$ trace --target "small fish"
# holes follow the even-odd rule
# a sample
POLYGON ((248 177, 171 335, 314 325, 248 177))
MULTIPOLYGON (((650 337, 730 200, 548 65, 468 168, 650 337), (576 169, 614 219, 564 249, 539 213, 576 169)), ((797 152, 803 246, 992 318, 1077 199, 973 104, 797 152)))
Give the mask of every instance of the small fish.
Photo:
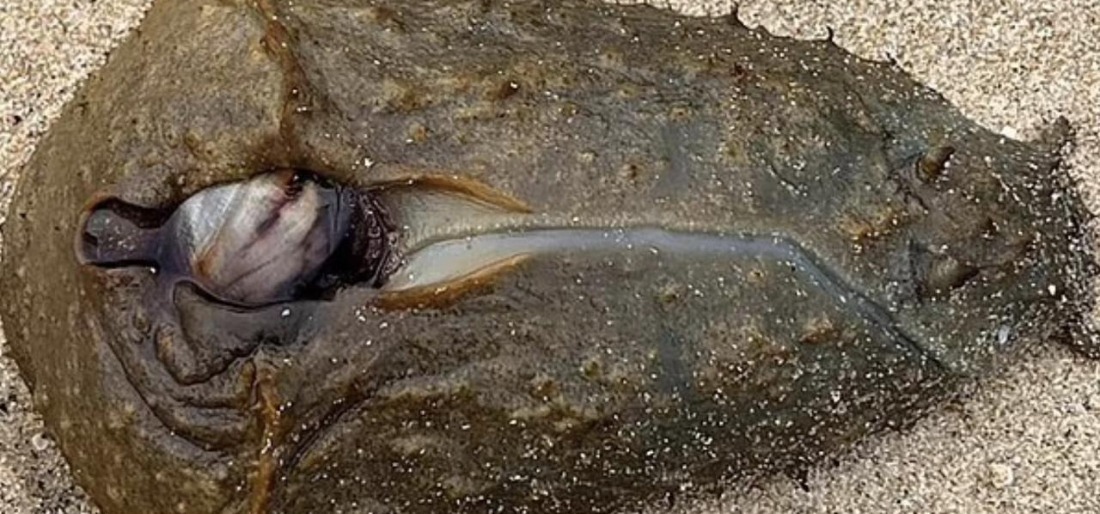
POLYGON ((116 211, 114 201, 92 207, 82 224, 77 253, 80 263, 107 266, 142 264, 154 267, 163 286, 170 289, 180 280, 191 281, 207 293, 225 302, 245 306, 256 306, 295 299, 305 285, 316 278, 325 262, 335 253, 349 227, 355 204, 337 188, 326 186, 300 173, 286 170, 260 175, 248 181, 209 188, 183 202, 162 226, 142 226, 142 220, 154 218, 148 211, 136 206, 116 211))

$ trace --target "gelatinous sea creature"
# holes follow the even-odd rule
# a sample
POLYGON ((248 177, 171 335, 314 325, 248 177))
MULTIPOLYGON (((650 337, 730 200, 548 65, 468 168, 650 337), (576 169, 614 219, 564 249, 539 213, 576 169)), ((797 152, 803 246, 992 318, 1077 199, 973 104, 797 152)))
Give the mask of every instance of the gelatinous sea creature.
MULTIPOLYGON (((341 196, 335 188, 325 187, 290 170, 264 175, 242 184, 232 184, 209 189, 183 203, 162 227, 141 226, 157 216, 136 206, 120 209, 115 201, 92 209, 83 225, 78 244, 78 257, 82 263, 101 265, 152 264, 160 275, 166 294, 170 294, 179 280, 189 280, 214 297, 230 303, 253 306, 292 300, 301 295, 305 286, 316 279, 324 263, 333 256, 344 236, 351 233, 350 220, 355 202, 341 196)), ((362 256, 367 262, 376 256, 362 256)))
POLYGON ((826 41, 796 42, 745 28, 734 18, 687 18, 649 7, 562 1, 157 1, 140 32, 117 50, 46 138, 23 175, 6 235, 0 313, 17 362, 81 484, 105 512, 618 512, 714 491, 728 481, 803 469, 879 430, 905 425, 1030 344, 1057 338, 1085 354, 1100 354, 1085 320, 1095 267, 1084 227, 1088 215, 1058 157, 1067 135, 1060 124, 1039 142, 1018 142, 986 131, 889 64, 861 61, 826 41))

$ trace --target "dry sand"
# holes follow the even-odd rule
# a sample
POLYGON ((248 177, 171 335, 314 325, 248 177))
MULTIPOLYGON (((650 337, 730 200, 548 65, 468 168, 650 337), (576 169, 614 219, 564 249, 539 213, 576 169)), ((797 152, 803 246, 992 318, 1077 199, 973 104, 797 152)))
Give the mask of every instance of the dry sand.
MULTIPOLYGON (((785 479, 751 490, 732 490, 724 500, 692 508, 692 512, 915 512, 1021 512, 1100 513, 1100 362, 1089 362, 1047 344, 909 431, 873 438, 836 464, 813 472, 804 487, 785 479)), ((1028 138, 1057 115, 1067 116, 1078 130, 1079 143, 1069 162, 1083 182, 1093 209, 1100 205, 1100 14, 1100 0, 1027 1, 932 0, 915 2, 881 0, 811 1, 757 0, 742 2, 740 16, 748 25, 761 25, 778 34, 822 38, 832 26, 840 45, 866 58, 893 58, 919 80, 935 87, 970 116, 990 128, 1010 136, 1028 138)), ((102 64, 106 53, 139 22, 149 0, 0 0, 0 224, 13 191, 13 181, 45 130, 84 77, 102 64)), ((30 408, 30 396, 8 357, 0 334, 0 513, 95 512, 72 481, 67 467, 30 408)), ((735 2, 716 0, 679 0, 666 3, 693 13, 725 13, 735 2)))

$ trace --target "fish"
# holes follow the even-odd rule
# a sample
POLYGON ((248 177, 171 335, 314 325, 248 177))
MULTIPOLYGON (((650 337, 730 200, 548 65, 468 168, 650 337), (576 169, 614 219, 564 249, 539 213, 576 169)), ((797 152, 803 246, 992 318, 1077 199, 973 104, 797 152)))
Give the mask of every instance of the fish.
POLYGON ((731 481, 798 473, 883 430, 904 428, 1034 344, 1058 339, 1084 355, 1100 356, 1089 313, 1096 265, 1087 228, 1091 216, 1059 155, 1073 130, 1059 121, 1037 141, 1019 141, 985 130, 892 64, 857 59, 829 41, 794 41, 747 28, 735 16, 690 18, 647 6, 614 6, 589 1, 335 0, 324 2, 157 1, 141 28, 85 87, 34 155, 23 176, 3 241, 14 265, 0 270, 0 312, 17 362, 80 482, 103 512, 620 512, 679 503, 717 492, 731 481))

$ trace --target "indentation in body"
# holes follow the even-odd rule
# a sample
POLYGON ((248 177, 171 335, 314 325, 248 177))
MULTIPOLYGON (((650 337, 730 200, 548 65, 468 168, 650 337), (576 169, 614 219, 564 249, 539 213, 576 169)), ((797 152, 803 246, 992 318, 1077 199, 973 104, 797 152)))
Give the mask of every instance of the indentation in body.
POLYGON ((448 284, 460 282, 465 275, 485 268, 493 263, 517 259, 526 256, 568 253, 652 251, 714 259, 731 258, 761 258, 786 263, 844 308, 852 312, 882 332, 908 353, 939 366, 939 359, 901 328, 890 312, 848 283, 834 271, 819 263, 816 256, 786 235, 722 234, 681 232, 655 228, 596 229, 592 228, 545 228, 505 232, 487 233, 429 243, 407 255, 406 260, 382 288, 383 293, 426 288, 446 288, 448 284))

